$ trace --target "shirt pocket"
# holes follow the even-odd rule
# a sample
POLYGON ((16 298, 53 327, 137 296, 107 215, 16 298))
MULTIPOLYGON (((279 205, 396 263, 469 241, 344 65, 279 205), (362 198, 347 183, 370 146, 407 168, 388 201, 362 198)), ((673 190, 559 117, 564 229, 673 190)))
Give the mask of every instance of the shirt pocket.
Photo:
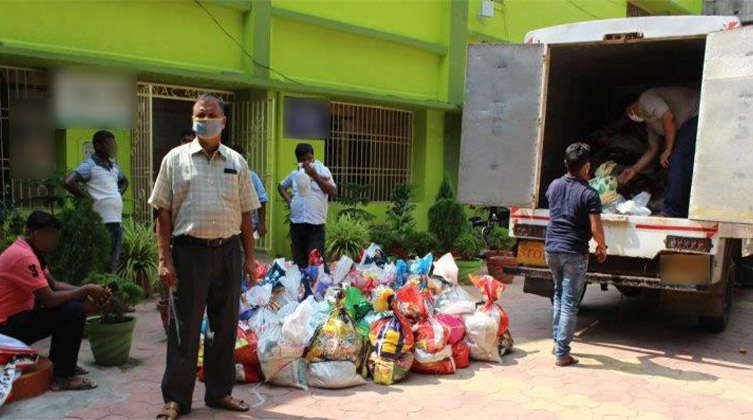
POLYGON ((234 208, 239 207, 240 202, 239 181, 239 174, 225 173, 223 168, 220 174, 220 179, 221 197, 224 203, 231 206, 234 208))

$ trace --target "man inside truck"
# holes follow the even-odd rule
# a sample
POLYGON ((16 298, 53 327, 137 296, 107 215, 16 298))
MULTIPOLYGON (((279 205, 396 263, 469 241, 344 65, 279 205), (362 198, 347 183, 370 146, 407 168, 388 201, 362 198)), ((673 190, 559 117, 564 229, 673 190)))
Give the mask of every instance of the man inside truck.
POLYGON ((633 121, 646 124, 648 130, 650 147, 634 166, 625 170, 618 179, 623 184, 627 183, 639 172, 653 162, 658 152, 659 137, 664 136, 664 149, 659 158, 661 165, 669 169, 667 188, 664 200, 663 216, 683 218, 688 217, 688 211, 694 160, 700 97, 700 92, 696 89, 676 86, 650 89, 646 91, 635 101, 626 107, 626 114, 633 121))
POLYGON ((570 355, 570 345, 574 334, 579 303, 585 287, 589 258, 589 241, 593 237, 597 244, 596 256, 599 263, 603 263, 607 257, 604 233, 601 218, 602 207, 598 193, 588 183, 591 168, 590 159, 590 146, 584 143, 574 143, 567 148, 564 161, 567 174, 553 181, 546 192, 550 213, 550 222, 546 230, 545 249, 545 256, 554 281, 553 314, 553 327, 554 353, 556 357, 556 365, 562 367, 578 363, 578 360, 570 355))

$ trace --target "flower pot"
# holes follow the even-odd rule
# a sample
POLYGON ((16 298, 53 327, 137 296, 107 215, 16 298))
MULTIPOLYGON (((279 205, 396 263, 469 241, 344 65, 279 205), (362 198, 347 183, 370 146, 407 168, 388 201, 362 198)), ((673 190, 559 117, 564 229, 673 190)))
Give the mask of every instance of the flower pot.
POLYGON ((151 297, 152 291, 152 280, 144 270, 139 270, 136 279, 136 283, 141 287, 144 292, 145 297, 147 298, 151 297))
POLYGON ((485 250, 484 255, 485 259, 489 259, 496 256, 500 256, 508 254, 508 252, 507 251, 495 250, 485 250))
POLYGON ((6 403, 23 400, 35 397, 44 393, 49 389, 52 375, 52 362, 46 357, 40 356, 37 363, 26 368, 21 376, 16 379, 13 383, 11 392, 6 401, 6 403))
POLYGON ((481 259, 477 259, 465 260, 459 259, 454 261, 458 267, 458 279, 459 283, 464 284, 471 284, 470 280, 469 275, 477 275, 481 269, 482 261, 481 259))
POLYGON ((107 324, 99 322, 95 323, 87 323, 86 328, 95 361, 98 365, 105 366, 118 366, 122 365, 128 361, 132 342, 133 332, 136 322, 135 317, 126 317, 126 321, 122 323, 112 324, 107 324))
POLYGON ((168 311, 169 307, 168 300, 165 298, 157 302, 156 306, 160 314, 161 319, 163 327, 167 334, 169 323, 169 315, 168 311))
POLYGON ((513 280, 514 276, 509 274, 504 274, 504 267, 516 267, 518 264, 517 259, 509 253, 506 255, 494 256, 488 259, 487 260, 487 268, 490 275, 501 282, 507 284, 511 284, 513 280))

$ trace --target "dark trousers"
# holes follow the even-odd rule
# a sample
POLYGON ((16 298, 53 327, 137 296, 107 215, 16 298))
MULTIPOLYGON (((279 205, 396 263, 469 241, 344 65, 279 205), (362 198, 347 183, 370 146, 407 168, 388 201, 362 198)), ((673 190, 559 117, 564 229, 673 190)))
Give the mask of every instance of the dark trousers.
POLYGON ((29 345, 46 338, 52 336, 49 357, 54 364, 53 375, 59 377, 67 377, 74 376, 86 318, 86 312, 83 305, 80 301, 70 301, 53 308, 44 308, 37 306, 32 310, 21 312, 10 317, 4 324, 0 325, 0 334, 15 338, 29 345))
POLYGON ((174 297, 180 333, 180 345, 176 334, 175 320, 171 318, 169 327, 166 368, 162 381, 162 394, 165 402, 179 402, 181 413, 190 412, 196 376, 201 324, 206 307, 209 328, 213 333, 213 339, 205 339, 204 356, 206 400, 212 400, 231 393, 236 380, 234 354, 242 273, 240 242, 237 237, 216 248, 187 243, 175 239, 172 250, 173 260, 178 274, 178 285, 174 297))
MULTIPOLYGON (((300 268, 304 268, 308 266, 308 257, 310 252, 315 249, 318 249, 323 259, 325 255, 325 225, 301 224, 290 223, 290 235, 292 243, 292 247, 293 259, 296 265, 300 268)), ((325 271, 327 271, 327 267, 325 263, 325 271)))
POLYGON ((698 123, 698 117, 689 120, 677 131, 672 153, 669 159, 670 166, 669 170, 667 190, 665 196, 663 213, 669 217, 686 218, 688 215, 691 185, 692 181, 698 123))
POLYGON ((111 253, 111 257, 109 267, 109 272, 114 274, 117 270, 119 263, 119 258, 121 253, 122 247, 122 227, 121 223, 106 223, 105 225, 111 236, 112 240, 111 253))

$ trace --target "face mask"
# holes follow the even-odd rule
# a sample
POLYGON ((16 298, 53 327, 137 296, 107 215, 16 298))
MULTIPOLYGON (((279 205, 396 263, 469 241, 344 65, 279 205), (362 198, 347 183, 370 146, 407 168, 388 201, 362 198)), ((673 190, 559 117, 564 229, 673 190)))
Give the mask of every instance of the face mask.
POLYGON ((206 119, 195 119, 193 122, 193 130, 198 137, 204 139, 213 138, 217 136, 222 132, 223 128, 223 118, 208 118, 206 119))
POLYGON ((631 113, 627 113, 628 117, 633 121, 637 123, 641 123, 645 121, 646 120, 642 117, 631 113))

